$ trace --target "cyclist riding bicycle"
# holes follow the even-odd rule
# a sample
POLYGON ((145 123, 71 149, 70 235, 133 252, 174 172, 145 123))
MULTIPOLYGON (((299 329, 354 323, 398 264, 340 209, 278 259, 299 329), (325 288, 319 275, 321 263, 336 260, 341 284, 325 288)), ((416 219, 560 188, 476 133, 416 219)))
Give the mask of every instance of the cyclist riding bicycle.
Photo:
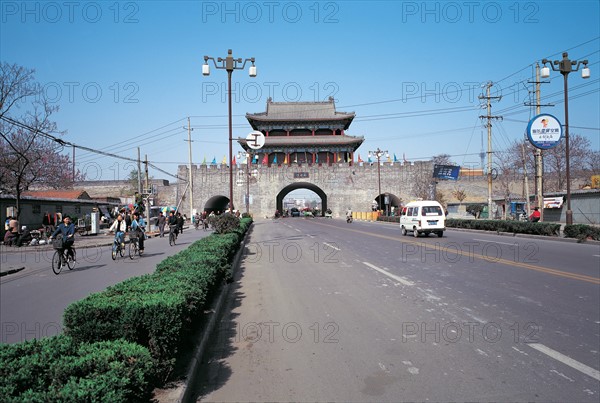
POLYGON ((143 219, 138 212, 133 214, 133 219, 131 225, 131 229, 133 233, 133 236, 137 236, 138 240, 139 250, 140 255, 144 252, 144 241, 145 237, 144 233, 145 229, 145 224, 143 219))
POLYGON ((120 244, 123 249, 125 245, 124 242, 124 238, 127 226, 126 222, 120 213, 109 229, 110 232, 115 232, 115 238, 116 242, 120 244))
POLYGON ((49 239, 51 240, 60 233, 63 241, 62 246, 59 250, 62 255, 66 249, 68 257, 75 261, 75 256, 73 248, 74 244, 75 236, 75 228, 74 223, 72 223, 70 218, 67 214, 63 219, 63 223, 60 224, 52 234, 49 239))
POLYGON ((170 210, 168 221, 169 229, 169 233, 175 233, 176 238, 178 234, 178 225, 177 218, 172 210, 171 212, 170 210))

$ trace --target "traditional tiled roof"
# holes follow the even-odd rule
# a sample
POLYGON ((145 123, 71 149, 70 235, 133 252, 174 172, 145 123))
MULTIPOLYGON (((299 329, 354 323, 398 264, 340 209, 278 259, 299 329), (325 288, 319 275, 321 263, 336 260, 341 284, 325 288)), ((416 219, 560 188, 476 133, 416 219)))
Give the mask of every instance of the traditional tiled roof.
POLYGON ((76 190, 51 190, 29 191, 23 192, 23 196, 29 196, 39 198, 49 198, 62 199, 85 200, 90 200, 90 197, 86 191, 80 190, 74 189, 76 190))
MULTIPOLYGON (((263 147, 265 149, 277 147, 280 148, 300 146, 305 146, 309 145, 317 148, 321 147, 325 148, 330 147, 348 146, 354 150, 360 146, 364 141, 364 137, 359 137, 344 135, 322 135, 318 136, 271 136, 265 137, 265 143, 263 147)), ((246 139, 241 138, 237 141, 244 149, 248 149, 246 139)))
POLYGON ((272 102, 270 97, 267 101, 266 111, 252 114, 247 113, 246 117, 252 126, 256 128, 253 122, 308 122, 331 121, 342 121, 346 120, 345 129, 349 126, 355 115, 353 112, 349 113, 336 111, 333 97, 324 102, 272 102))

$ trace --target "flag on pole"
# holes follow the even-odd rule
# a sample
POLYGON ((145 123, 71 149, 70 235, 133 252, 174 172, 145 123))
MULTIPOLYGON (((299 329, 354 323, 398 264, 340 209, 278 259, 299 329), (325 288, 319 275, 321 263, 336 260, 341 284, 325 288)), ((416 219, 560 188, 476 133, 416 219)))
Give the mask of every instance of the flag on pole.
POLYGON ((236 158, 236 156, 233 156, 233 160, 232 163, 233 165, 237 165, 236 158))
POLYGON ((371 164, 372 164, 372 160, 370 155, 369 154, 368 161, 367 162, 371 164))
POLYGON ((227 160, 226 156, 224 156, 222 162, 222 164, 226 165, 227 164, 227 160))
POLYGON ((391 157, 388 153, 387 158, 387 162, 391 162, 390 163, 392 162, 391 157))
POLYGON ((213 157, 213 159, 211 163, 212 165, 216 165, 217 164, 216 159, 216 157, 213 157))
POLYGON ((339 153, 338 155, 338 159, 337 162, 341 162, 342 161, 342 157, 339 153))
POLYGON ((360 156, 360 154, 358 154, 358 162, 360 163, 364 162, 360 156))
POLYGON ((273 160, 273 164, 277 164, 277 155, 276 153, 273 160))
POLYGON ((202 162, 202 165, 206 165, 206 158, 204 155, 204 158, 202 162))
POLYGON ((394 157, 393 162, 398 162, 398 160, 395 153, 394 152, 394 157))
POLYGON ((267 165, 268 163, 268 155, 266 152, 262 161, 263 166, 264 165, 267 165))
POLYGON ((406 164, 409 162, 406 160, 405 153, 403 153, 403 163, 406 164))
POLYGON ((288 164, 288 155, 286 154, 284 158, 284 164, 288 164))

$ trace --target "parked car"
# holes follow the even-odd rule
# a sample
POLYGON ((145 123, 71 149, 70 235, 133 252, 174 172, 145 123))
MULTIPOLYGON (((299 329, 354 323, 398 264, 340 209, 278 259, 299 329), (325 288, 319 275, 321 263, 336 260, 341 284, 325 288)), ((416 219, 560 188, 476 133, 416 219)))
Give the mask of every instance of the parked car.
POLYGON ((290 209, 290 213, 291 217, 299 217, 300 215, 300 211, 296 208, 294 207, 290 209))
POLYGON ((326 217, 324 218, 332 218, 332 211, 329 209, 328 208, 325 212, 324 216, 326 217))

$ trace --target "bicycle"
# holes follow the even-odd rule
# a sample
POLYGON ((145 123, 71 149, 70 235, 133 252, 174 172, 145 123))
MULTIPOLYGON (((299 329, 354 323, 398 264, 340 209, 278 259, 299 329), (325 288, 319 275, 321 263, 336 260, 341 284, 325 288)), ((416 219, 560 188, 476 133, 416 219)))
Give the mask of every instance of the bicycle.
POLYGON ((53 246, 55 250, 52 260, 52 270, 57 276, 62 270, 65 265, 71 270, 75 269, 76 261, 76 250, 72 245, 71 248, 73 255, 72 257, 68 255, 68 248, 64 248, 62 239, 57 239, 53 242, 53 246))
POLYGON ((129 256, 132 261, 135 257, 137 253, 138 258, 139 257, 141 256, 139 250, 138 241, 138 237, 136 236, 130 236, 129 252, 129 256))
POLYGON ((169 244, 170 246, 174 246, 176 242, 177 235, 176 234, 177 229, 172 227, 170 227, 169 234, 169 244))
POLYGON ((118 254, 122 257, 124 257, 125 252, 124 247, 118 240, 115 236, 114 242, 113 240, 112 251, 111 256, 113 260, 116 260, 118 254))

